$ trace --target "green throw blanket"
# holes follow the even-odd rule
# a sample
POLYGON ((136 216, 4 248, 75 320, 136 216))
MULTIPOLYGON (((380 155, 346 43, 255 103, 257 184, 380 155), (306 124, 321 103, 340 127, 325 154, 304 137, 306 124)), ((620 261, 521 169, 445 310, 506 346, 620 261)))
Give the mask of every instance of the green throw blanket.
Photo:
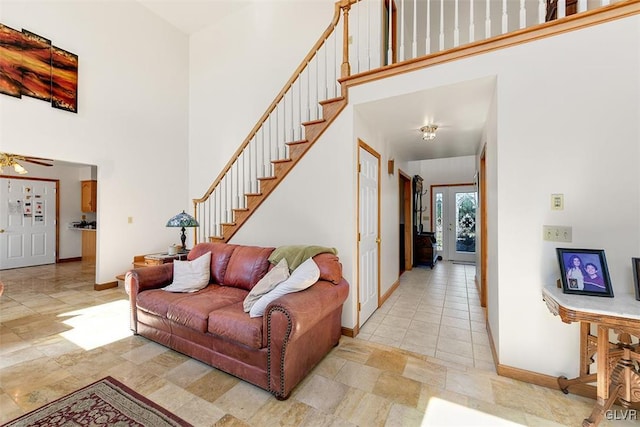
POLYGON ((287 246, 282 246, 275 249, 269 257, 269 261, 274 265, 284 258, 286 258, 289 268, 292 271, 296 269, 299 265, 309 258, 322 253, 331 253, 337 256, 337 251, 335 248, 331 248, 319 246, 293 245, 289 245, 287 246))

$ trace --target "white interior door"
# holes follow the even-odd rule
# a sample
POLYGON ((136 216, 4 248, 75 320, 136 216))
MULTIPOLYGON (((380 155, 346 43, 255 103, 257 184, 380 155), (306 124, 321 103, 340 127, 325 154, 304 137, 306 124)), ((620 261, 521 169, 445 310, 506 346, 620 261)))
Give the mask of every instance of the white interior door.
POLYGON ((444 260, 467 262, 476 262, 476 226, 477 192, 474 186, 444 186, 433 188, 432 201, 434 221, 434 229, 436 237, 438 255, 442 256, 444 260))
POLYGON ((379 255, 379 234, 378 213, 379 205, 378 201, 379 159, 361 146, 359 152, 360 163, 359 182, 359 293, 359 325, 362 326, 378 307, 379 255))
POLYGON ((55 263, 56 223, 56 183, 52 181, 33 180, 10 178, 0 178, 0 270, 5 269, 55 263))

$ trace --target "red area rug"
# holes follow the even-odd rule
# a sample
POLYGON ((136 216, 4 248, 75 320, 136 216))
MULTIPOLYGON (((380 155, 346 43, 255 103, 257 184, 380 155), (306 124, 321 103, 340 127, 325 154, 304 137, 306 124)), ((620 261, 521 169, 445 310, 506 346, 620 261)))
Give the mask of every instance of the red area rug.
POLYGON ((5 424, 1 427, 54 426, 120 426, 159 427, 192 426, 190 424, 111 377, 107 377, 102 379, 5 424))

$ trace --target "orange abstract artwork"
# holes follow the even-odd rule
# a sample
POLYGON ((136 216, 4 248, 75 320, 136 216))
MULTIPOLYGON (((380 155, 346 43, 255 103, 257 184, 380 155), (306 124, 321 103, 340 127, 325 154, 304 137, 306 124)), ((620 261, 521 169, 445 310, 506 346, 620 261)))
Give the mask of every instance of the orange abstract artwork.
POLYGON ((0 93, 20 98, 23 95, 50 102, 52 107, 72 112, 77 113, 78 60, 78 56, 53 45, 50 40, 26 30, 17 31, 0 23, 0 93))
POLYGON ((51 101, 51 41, 23 29, 22 60, 22 94, 42 100, 47 101, 51 101))
POLYGON ((16 97, 21 97, 22 77, 21 65, 22 63, 22 33, 4 25, 0 24, 0 93, 16 97))
POLYGON ((53 107, 75 112, 77 112, 77 93, 78 71, 78 56, 54 46, 52 48, 51 71, 51 80, 52 102, 53 107))

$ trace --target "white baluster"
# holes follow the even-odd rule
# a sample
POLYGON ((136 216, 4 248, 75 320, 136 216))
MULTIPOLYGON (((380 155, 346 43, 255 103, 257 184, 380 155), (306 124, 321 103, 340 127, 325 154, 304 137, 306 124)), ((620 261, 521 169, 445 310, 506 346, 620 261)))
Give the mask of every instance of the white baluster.
POLYGON ((425 46, 425 54, 430 54, 431 52, 431 15, 430 10, 431 10, 430 6, 431 0, 427 0, 427 19, 426 17, 427 22, 425 46))
POLYGON ((440 24, 439 45, 439 51, 445 50, 444 49, 444 0, 441 0, 440 9, 440 24))
POLYGON ((611 1, 609 0, 601 0, 601 6, 605 6, 611 4, 611 1))
POLYGON ((387 60, 387 64, 392 64, 393 60, 393 48, 392 41, 393 39, 392 34, 393 28, 392 24, 393 20, 393 11, 392 9, 393 5, 391 1, 392 0, 388 0, 388 41, 387 60))
POLYGON ((587 10, 587 0, 578 0, 577 9, 577 13, 579 13, 583 12, 587 10))
POLYGON ((503 0, 502 15, 502 34, 504 34, 508 32, 508 23, 507 4, 507 0, 503 0))
POLYGON ((485 19, 485 38, 488 38, 487 39, 491 37, 491 28, 490 7, 490 0, 485 0, 486 4, 485 19))
POLYGON ((520 12, 519 16, 520 20, 519 22, 520 26, 519 28, 522 29, 526 27, 526 15, 525 0, 520 0, 520 12))
POLYGON ((558 19, 566 16, 566 0, 558 0, 557 7, 557 17, 558 19))
POLYGON ((475 27, 474 23, 475 19, 474 14, 474 0, 470 0, 470 10, 469 14, 470 18, 469 29, 469 41, 470 43, 475 41, 475 27))
POLYGON ((401 0, 400 35, 400 44, 399 53, 398 58, 399 56, 399 61, 404 61, 405 57, 405 28, 404 15, 405 7, 404 9, 405 0, 401 0))
POLYGON ((412 58, 416 58, 417 56, 417 0, 414 0, 413 17, 413 32, 412 53, 412 58))
POLYGON ((539 0, 538 3, 538 23, 544 23, 546 19, 546 1, 544 0, 539 0))
POLYGON ((454 47, 460 46, 459 45, 459 4, 458 0, 455 0, 454 5, 454 47))
POLYGON ((367 62, 368 60, 367 67, 367 71, 371 69, 371 52, 370 48, 371 40, 371 24, 370 7, 371 1, 367 1, 367 39, 367 62))

